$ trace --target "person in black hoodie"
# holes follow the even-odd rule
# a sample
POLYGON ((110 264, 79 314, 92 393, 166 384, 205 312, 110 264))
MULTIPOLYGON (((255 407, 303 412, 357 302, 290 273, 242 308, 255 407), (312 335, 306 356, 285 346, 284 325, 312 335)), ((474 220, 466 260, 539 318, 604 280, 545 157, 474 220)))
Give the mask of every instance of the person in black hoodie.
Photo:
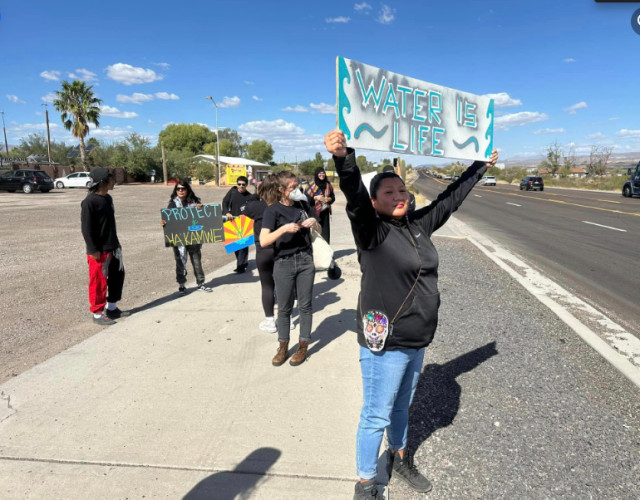
POLYGON ((115 324, 114 320, 129 315, 129 312, 121 311, 116 304, 121 298, 125 275, 121 252, 121 246, 117 236, 114 205, 112 197, 107 193, 115 187, 115 179, 108 169, 101 167, 96 167, 89 173, 93 183, 81 204, 81 229, 86 245, 87 260, 89 267, 89 300, 94 323, 105 325, 115 324))
MULTIPOLYGON (((226 215, 229 220, 241 215, 247 202, 253 195, 247 190, 248 180, 244 175, 237 178, 237 186, 232 187, 225 196, 222 202, 222 210, 226 215)), ((237 260, 237 266, 234 272, 240 273, 244 273, 248 265, 248 248, 244 248, 234 252, 237 260)))
POLYGON ((375 482, 378 455, 385 428, 387 432, 392 474, 408 483, 415 490, 425 492, 431 490, 431 483, 416 469, 411 452, 406 448, 409 409, 421 371, 425 348, 432 342, 437 325, 440 296, 438 290, 438 256, 430 237, 456 210, 486 171, 487 167, 495 165, 499 154, 494 150, 488 164, 476 161, 431 204, 413 212, 408 212, 409 196, 402 179, 395 172, 384 172, 373 177, 369 193, 362 182, 354 149, 346 147, 346 138, 340 130, 333 130, 325 136, 326 148, 333 156, 340 179, 340 187, 347 200, 347 213, 358 250, 362 276, 356 314, 363 388, 363 405, 358 429, 356 458, 359 481, 356 485, 354 499, 376 498, 377 490, 375 482))

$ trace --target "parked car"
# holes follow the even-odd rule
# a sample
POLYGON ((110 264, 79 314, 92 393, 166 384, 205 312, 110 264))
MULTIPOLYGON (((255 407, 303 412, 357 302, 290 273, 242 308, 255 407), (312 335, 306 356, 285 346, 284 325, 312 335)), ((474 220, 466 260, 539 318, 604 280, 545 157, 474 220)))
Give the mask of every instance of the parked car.
POLYGON ((50 177, 46 172, 38 170, 29 170, 24 169, 20 170, 15 170, 6 172, 0 175, 0 190, 6 190, 10 192, 14 192, 20 190, 27 194, 31 193, 36 190, 43 192, 48 192, 54 187, 54 183, 50 177))
POLYGON ((447 174, 444 176, 444 180, 452 180, 452 176, 451 174, 447 174))
POLYGON ((528 176, 520 182, 520 190, 535 190, 544 191, 544 183, 542 178, 538 176, 528 176))
POLYGON ((87 188, 91 186, 92 182, 88 172, 76 172, 66 176, 54 179, 54 183, 55 187, 59 189, 75 187, 85 187, 87 188))
POLYGON ((485 176, 480 180, 479 185, 492 186, 496 186, 496 180, 495 176, 485 176))

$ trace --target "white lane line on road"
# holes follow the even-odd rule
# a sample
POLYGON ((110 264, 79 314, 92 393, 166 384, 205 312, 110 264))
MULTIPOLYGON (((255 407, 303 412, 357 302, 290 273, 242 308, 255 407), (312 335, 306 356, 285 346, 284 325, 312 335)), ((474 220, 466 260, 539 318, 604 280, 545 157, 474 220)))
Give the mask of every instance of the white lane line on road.
POLYGON ((597 201, 605 202, 609 203, 620 204, 623 202, 610 200, 602 199, 597 199, 597 201))
POLYGON ((515 203, 510 202, 506 202, 507 205, 511 205, 519 207, 523 206, 515 203))
POLYGON ((588 221, 582 221, 583 223, 592 225, 600 227, 618 231, 623 232, 627 232, 627 230, 622 229, 604 225, 588 221))
POLYGON ((480 195, 475 194, 474 196, 477 197, 482 198, 482 196, 480 195))
POLYGON ((595 350, 607 361, 640 389, 640 340, 608 317, 578 297, 572 294, 550 279, 531 267, 516 255, 503 248, 458 219, 453 218, 448 222, 458 234, 463 234, 487 256, 516 280, 530 293, 554 313, 578 335, 581 339, 595 350), (584 323, 598 325, 598 333, 592 330, 584 323), (576 315, 580 316, 583 320, 578 319, 576 315))

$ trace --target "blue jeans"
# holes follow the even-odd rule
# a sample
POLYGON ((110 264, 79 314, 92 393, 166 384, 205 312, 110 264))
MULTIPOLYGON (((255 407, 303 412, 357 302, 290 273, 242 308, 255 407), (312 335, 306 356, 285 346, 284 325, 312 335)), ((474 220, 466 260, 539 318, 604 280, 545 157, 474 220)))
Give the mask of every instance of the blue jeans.
POLYGON ((409 410, 421 371, 424 355, 424 348, 373 352, 361 345, 360 350, 360 361, 363 384, 363 405, 357 434, 356 451, 357 472, 360 479, 371 479, 375 477, 379 451, 385 429, 386 429, 390 450, 401 450, 406 448, 409 410))
POLYGON ((290 318, 296 294, 297 296, 300 319, 300 330, 299 341, 311 342, 312 316, 312 296, 315 273, 315 269, 312 255, 304 252, 299 253, 282 258, 277 259, 274 264, 273 274, 278 300, 278 316, 277 320, 278 340, 282 342, 288 342, 290 338, 290 318))

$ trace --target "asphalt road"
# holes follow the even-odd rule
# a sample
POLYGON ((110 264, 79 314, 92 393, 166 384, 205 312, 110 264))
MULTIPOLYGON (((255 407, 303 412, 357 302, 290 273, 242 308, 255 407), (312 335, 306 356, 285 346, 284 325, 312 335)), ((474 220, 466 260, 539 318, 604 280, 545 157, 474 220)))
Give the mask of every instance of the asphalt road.
MULTIPOLYGON (((521 191, 517 185, 499 185, 495 186, 476 186, 456 216, 493 240, 518 254, 532 266, 596 308, 640 338, 640 303, 638 299, 638 250, 640 242, 640 198, 627 199, 617 193, 548 188, 543 191, 521 191)), ((415 185, 429 199, 433 199, 450 183, 421 174, 415 185)))

